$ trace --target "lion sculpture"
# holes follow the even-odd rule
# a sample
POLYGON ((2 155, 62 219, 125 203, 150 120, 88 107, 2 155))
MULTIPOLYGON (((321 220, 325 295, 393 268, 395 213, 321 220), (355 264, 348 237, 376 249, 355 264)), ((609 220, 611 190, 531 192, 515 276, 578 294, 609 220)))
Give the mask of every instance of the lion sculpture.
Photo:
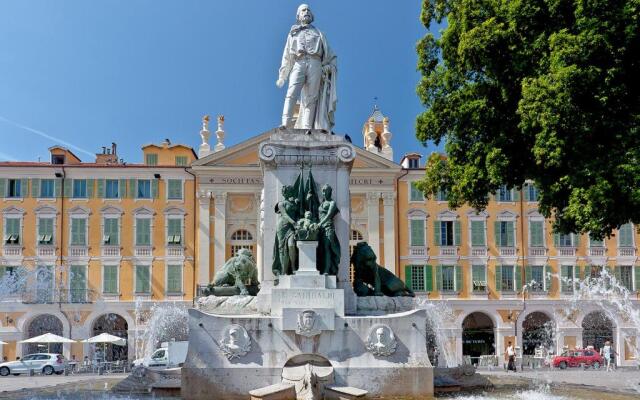
POLYGON ((226 261, 224 265, 215 275, 214 279, 209 286, 209 293, 215 295, 232 295, 236 294, 245 295, 256 295, 258 288, 258 276, 256 264, 251 251, 247 249, 240 249, 235 256, 226 261))
POLYGON ((355 247, 351 259, 354 269, 354 278, 353 285, 355 293, 359 296, 408 296, 415 297, 414 292, 405 285, 404 282, 386 269, 377 264, 377 257, 371 247, 365 242, 359 242, 355 247))

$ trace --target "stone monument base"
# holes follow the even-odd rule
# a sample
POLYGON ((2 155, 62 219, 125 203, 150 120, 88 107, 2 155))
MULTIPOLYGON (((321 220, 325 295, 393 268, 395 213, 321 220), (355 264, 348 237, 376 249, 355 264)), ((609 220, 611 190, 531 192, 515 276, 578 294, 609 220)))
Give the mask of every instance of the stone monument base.
POLYGON ((407 399, 419 399, 433 394, 433 369, 426 354, 426 314, 423 309, 381 316, 344 316, 334 315, 333 330, 324 330, 313 336, 308 337, 298 334, 284 323, 284 317, 253 315, 214 315, 191 309, 189 313, 190 317, 189 351, 182 372, 182 397, 188 400, 210 399, 214 396, 220 399, 248 399, 250 391, 282 383, 284 367, 294 358, 298 363, 306 357, 310 359, 323 358, 333 369, 334 385, 365 389, 371 397, 398 396, 407 399), (229 326, 240 326, 246 330, 250 343, 247 353, 229 356, 229 350, 224 351, 225 335, 229 326), (392 331, 395 339, 394 351, 387 355, 371 352, 372 336, 375 343, 376 328, 384 325, 392 331))

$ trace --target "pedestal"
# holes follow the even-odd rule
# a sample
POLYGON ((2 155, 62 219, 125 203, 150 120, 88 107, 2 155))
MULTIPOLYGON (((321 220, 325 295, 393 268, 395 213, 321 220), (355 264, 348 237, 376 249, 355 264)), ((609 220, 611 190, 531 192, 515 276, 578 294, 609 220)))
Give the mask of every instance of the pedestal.
POLYGON ((299 267, 295 274, 296 275, 304 275, 315 276, 319 275, 316 265, 316 254, 318 245, 318 241, 297 241, 299 267))

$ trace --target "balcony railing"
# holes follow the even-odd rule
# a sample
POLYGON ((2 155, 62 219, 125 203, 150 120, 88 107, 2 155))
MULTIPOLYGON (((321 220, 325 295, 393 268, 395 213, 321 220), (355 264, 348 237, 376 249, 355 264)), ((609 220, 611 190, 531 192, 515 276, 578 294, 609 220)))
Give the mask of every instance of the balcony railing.
POLYGON ((69 249, 69 255, 72 257, 86 257, 88 254, 88 247, 86 246, 71 246, 69 249))
POLYGON ((80 304, 85 303, 92 303, 99 299, 99 293, 92 289, 54 289, 50 290, 38 289, 28 289, 21 290, 20 299, 23 303, 28 304, 72 303, 76 303, 80 304))
POLYGON ((589 249, 589 255, 592 257, 598 257, 605 256, 606 254, 606 248, 604 247, 592 247, 590 248, 589 249))
POLYGON ((455 246, 440 246, 439 248, 439 252, 440 256, 456 256, 457 254, 457 247, 455 246))
POLYGON ((37 250, 38 256, 41 257, 51 257, 56 255, 56 250, 55 246, 49 245, 38 245, 37 250))
POLYGON ((618 256, 625 257, 631 257, 635 256, 635 248, 631 247, 622 247, 618 248, 618 256))
POLYGON ((485 247, 478 247, 476 246, 471 248, 471 255, 474 256, 486 256, 487 254, 487 248, 485 247))
POLYGON ((5 244, 3 248, 3 253, 5 257, 18 257, 22 256, 22 245, 5 244))
POLYGON ((135 249, 135 256, 138 257, 148 257, 152 256, 152 247, 148 246, 136 246, 135 249))
POLYGON ((533 247, 529 248, 529 256, 546 256, 546 248, 542 247, 533 247))
POLYGON ((167 246, 166 251, 166 255, 172 257, 182 257, 184 254, 184 250, 182 246, 167 246))
POLYGON ((499 250, 500 256, 515 256, 516 254, 516 248, 514 247, 500 247, 499 250))
POLYGON ((561 256, 570 257, 574 257, 576 253, 576 249, 573 247, 559 247, 558 250, 558 255, 561 256))
POLYGON ((102 256, 105 257, 119 257, 120 255, 120 246, 118 245, 103 245, 102 248, 102 256))
POLYGON ((409 248, 409 255, 412 256, 425 256, 426 254, 426 247, 422 246, 413 246, 409 248))

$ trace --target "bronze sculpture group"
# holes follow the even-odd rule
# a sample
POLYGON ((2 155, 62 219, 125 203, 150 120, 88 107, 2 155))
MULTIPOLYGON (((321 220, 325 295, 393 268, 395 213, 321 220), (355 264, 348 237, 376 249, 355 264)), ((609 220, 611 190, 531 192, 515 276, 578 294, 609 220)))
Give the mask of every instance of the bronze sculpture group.
POLYGON ((317 269, 321 274, 332 275, 337 275, 340 259, 340 245, 336 235, 333 219, 339 212, 336 203, 332 198, 332 188, 327 183, 321 188, 322 200, 318 199, 315 180, 310 170, 305 183, 303 170, 302 170, 293 185, 283 185, 282 190, 282 200, 275 206, 275 211, 279 216, 277 222, 272 270, 276 276, 293 274, 298 268, 296 241, 318 241, 317 260, 317 269))

